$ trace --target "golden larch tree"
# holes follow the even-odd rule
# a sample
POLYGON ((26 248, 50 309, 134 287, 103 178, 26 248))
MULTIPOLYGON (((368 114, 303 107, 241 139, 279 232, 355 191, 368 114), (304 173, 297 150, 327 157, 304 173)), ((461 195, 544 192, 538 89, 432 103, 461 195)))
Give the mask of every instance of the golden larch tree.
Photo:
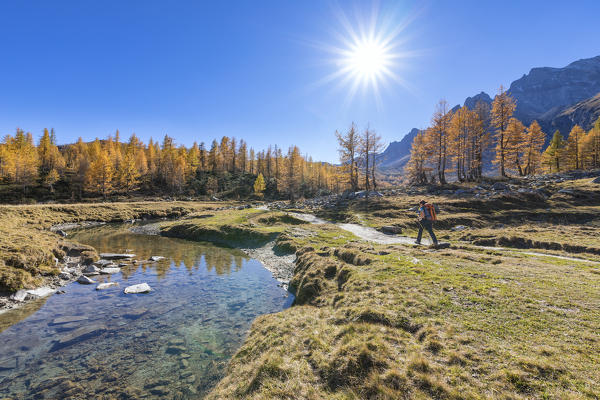
POLYGON ((494 159, 494 163, 500 165, 500 172, 502 177, 506 177, 506 160, 509 138, 506 134, 507 127, 516 107, 516 104, 513 98, 504 90, 503 86, 500 86, 498 94, 492 102, 491 119, 492 126, 496 129, 495 135, 496 145, 496 154, 494 159))
POLYGON ((504 135, 506 139, 506 144, 504 149, 505 159, 505 167, 515 170, 520 176, 524 175, 523 165, 524 143, 525 126, 516 118, 511 118, 506 128, 504 135))
POLYGON ((446 184, 446 168, 450 160, 449 147, 449 131, 452 114, 448 109, 446 100, 440 100, 433 115, 431 127, 427 129, 425 136, 428 151, 433 158, 438 180, 440 184, 446 184))
POLYGON ((406 175, 408 176, 409 182, 419 184, 427 183, 427 162, 430 156, 427 149, 425 135, 423 131, 420 131, 415 137, 412 142, 409 161, 405 167, 406 175))
POLYGON ((525 135, 525 160, 524 175, 532 175, 538 173, 541 165, 541 150, 546 139, 546 135, 542 130, 538 122, 534 120, 527 129, 525 135))
POLYGON ((566 145, 565 150, 563 154, 565 163, 568 169, 581 169, 583 164, 582 153, 582 142, 585 135, 585 131, 578 125, 576 125, 571 129, 566 145))
POLYGON ((340 157, 341 164, 346 168, 348 175, 348 182, 352 190, 354 191, 358 190, 358 168, 357 161, 360 143, 360 136, 353 121, 350 127, 344 135, 336 130, 335 134, 338 142, 338 150, 340 157))

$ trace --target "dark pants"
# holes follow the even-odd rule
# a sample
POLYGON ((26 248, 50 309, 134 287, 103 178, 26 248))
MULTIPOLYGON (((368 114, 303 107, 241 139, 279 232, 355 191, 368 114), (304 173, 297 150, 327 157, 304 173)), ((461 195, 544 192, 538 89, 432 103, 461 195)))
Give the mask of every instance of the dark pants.
POLYGON ((416 242, 417 240, 420 244, 424 228, 428 232, 432 239, 434 245, 437 245, 438 242, 432 228, 432 221, 423 219, 424 220, 419 221, 419 229, 417 238, 416 242))

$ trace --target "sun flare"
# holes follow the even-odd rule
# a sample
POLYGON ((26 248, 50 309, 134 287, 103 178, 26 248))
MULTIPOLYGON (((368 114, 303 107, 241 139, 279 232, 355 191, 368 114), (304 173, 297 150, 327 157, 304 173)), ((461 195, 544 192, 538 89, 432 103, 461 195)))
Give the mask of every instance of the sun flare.
POLYGON ((344 60, 350 73, 354 74, 357 78, 364 79, 372 79, 376 78, 385 72, 389 68, 391 56, 383 44, 373 40, 364 40, 355 44, 348 51, 347 58, 344 60))
POLYGON ((382 108, 383 100, 381 95, 384 91, 391 92, 396 84, 410 91, 412 86, 402 76, 403 70, 407 68, 407 59, 414 57, 417 53, 409 47, 411 36, 405 31, 414 18, 414 14, 408 13, 400 14, 392 9, 381 14, 376 6, 371 11, 370 17, 368 12, 357 13, 355 18, 349 18, 341 9, 336 14, 338 24, 333 31, 333 43, 316 45, 332 55, 326 62, 332 64, 333 71, 318 81, 315 86, 332 84, 333 91, 346 91, 343 101, 343 106, 349 105, 356 97, 369 101, 374 100, 378 108, 382 108))

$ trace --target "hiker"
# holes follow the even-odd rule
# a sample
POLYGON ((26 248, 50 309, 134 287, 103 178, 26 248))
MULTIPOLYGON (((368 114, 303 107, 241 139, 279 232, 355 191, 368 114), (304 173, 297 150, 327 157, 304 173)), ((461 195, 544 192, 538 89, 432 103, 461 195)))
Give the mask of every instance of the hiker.
POLYGON ((438 242, 436 237, 433 231, 433 223, 436 219, 435 207, 431 204, 426 202, 425 200, 421 200, 419 204, 420 204, 418 211, 418 217, 419 229, 417 238, 415 243, 419 245, 421 241, 423 230, 426 229, 431 237, 432 238, 433 246, 438 246, 438 242))

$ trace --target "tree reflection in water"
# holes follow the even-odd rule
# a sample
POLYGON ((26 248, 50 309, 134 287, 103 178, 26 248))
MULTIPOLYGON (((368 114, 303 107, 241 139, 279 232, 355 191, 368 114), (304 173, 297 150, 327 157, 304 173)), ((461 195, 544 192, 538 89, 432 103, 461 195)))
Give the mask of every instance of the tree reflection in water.
POLYGON ((122 253, 135 250, 137 264, 132 264, 122 267, 123 278, 127 279, 140 268, 144 271, 154 270, 159 277, 164 277, 171 268, 179 268, 183 265, 191 274, 202 265, 202 257, 208 271, 214 271, 219 275, 226 275, 240 270, 244 261, 250 260, 245 253, 236 249, 230 249, 226 251, 208 243, 201 243, 179 239, 169 238, 162 238, 159 242, 152 235, 132 234, 127 225, 121 224, 117 225, 107 225, 73 231, 69 238, 93 246, 100 252, 122 253), (151 256, 161 256, 165 254, 170 255, 164 260, 157 262, 148 261, 151 256))

